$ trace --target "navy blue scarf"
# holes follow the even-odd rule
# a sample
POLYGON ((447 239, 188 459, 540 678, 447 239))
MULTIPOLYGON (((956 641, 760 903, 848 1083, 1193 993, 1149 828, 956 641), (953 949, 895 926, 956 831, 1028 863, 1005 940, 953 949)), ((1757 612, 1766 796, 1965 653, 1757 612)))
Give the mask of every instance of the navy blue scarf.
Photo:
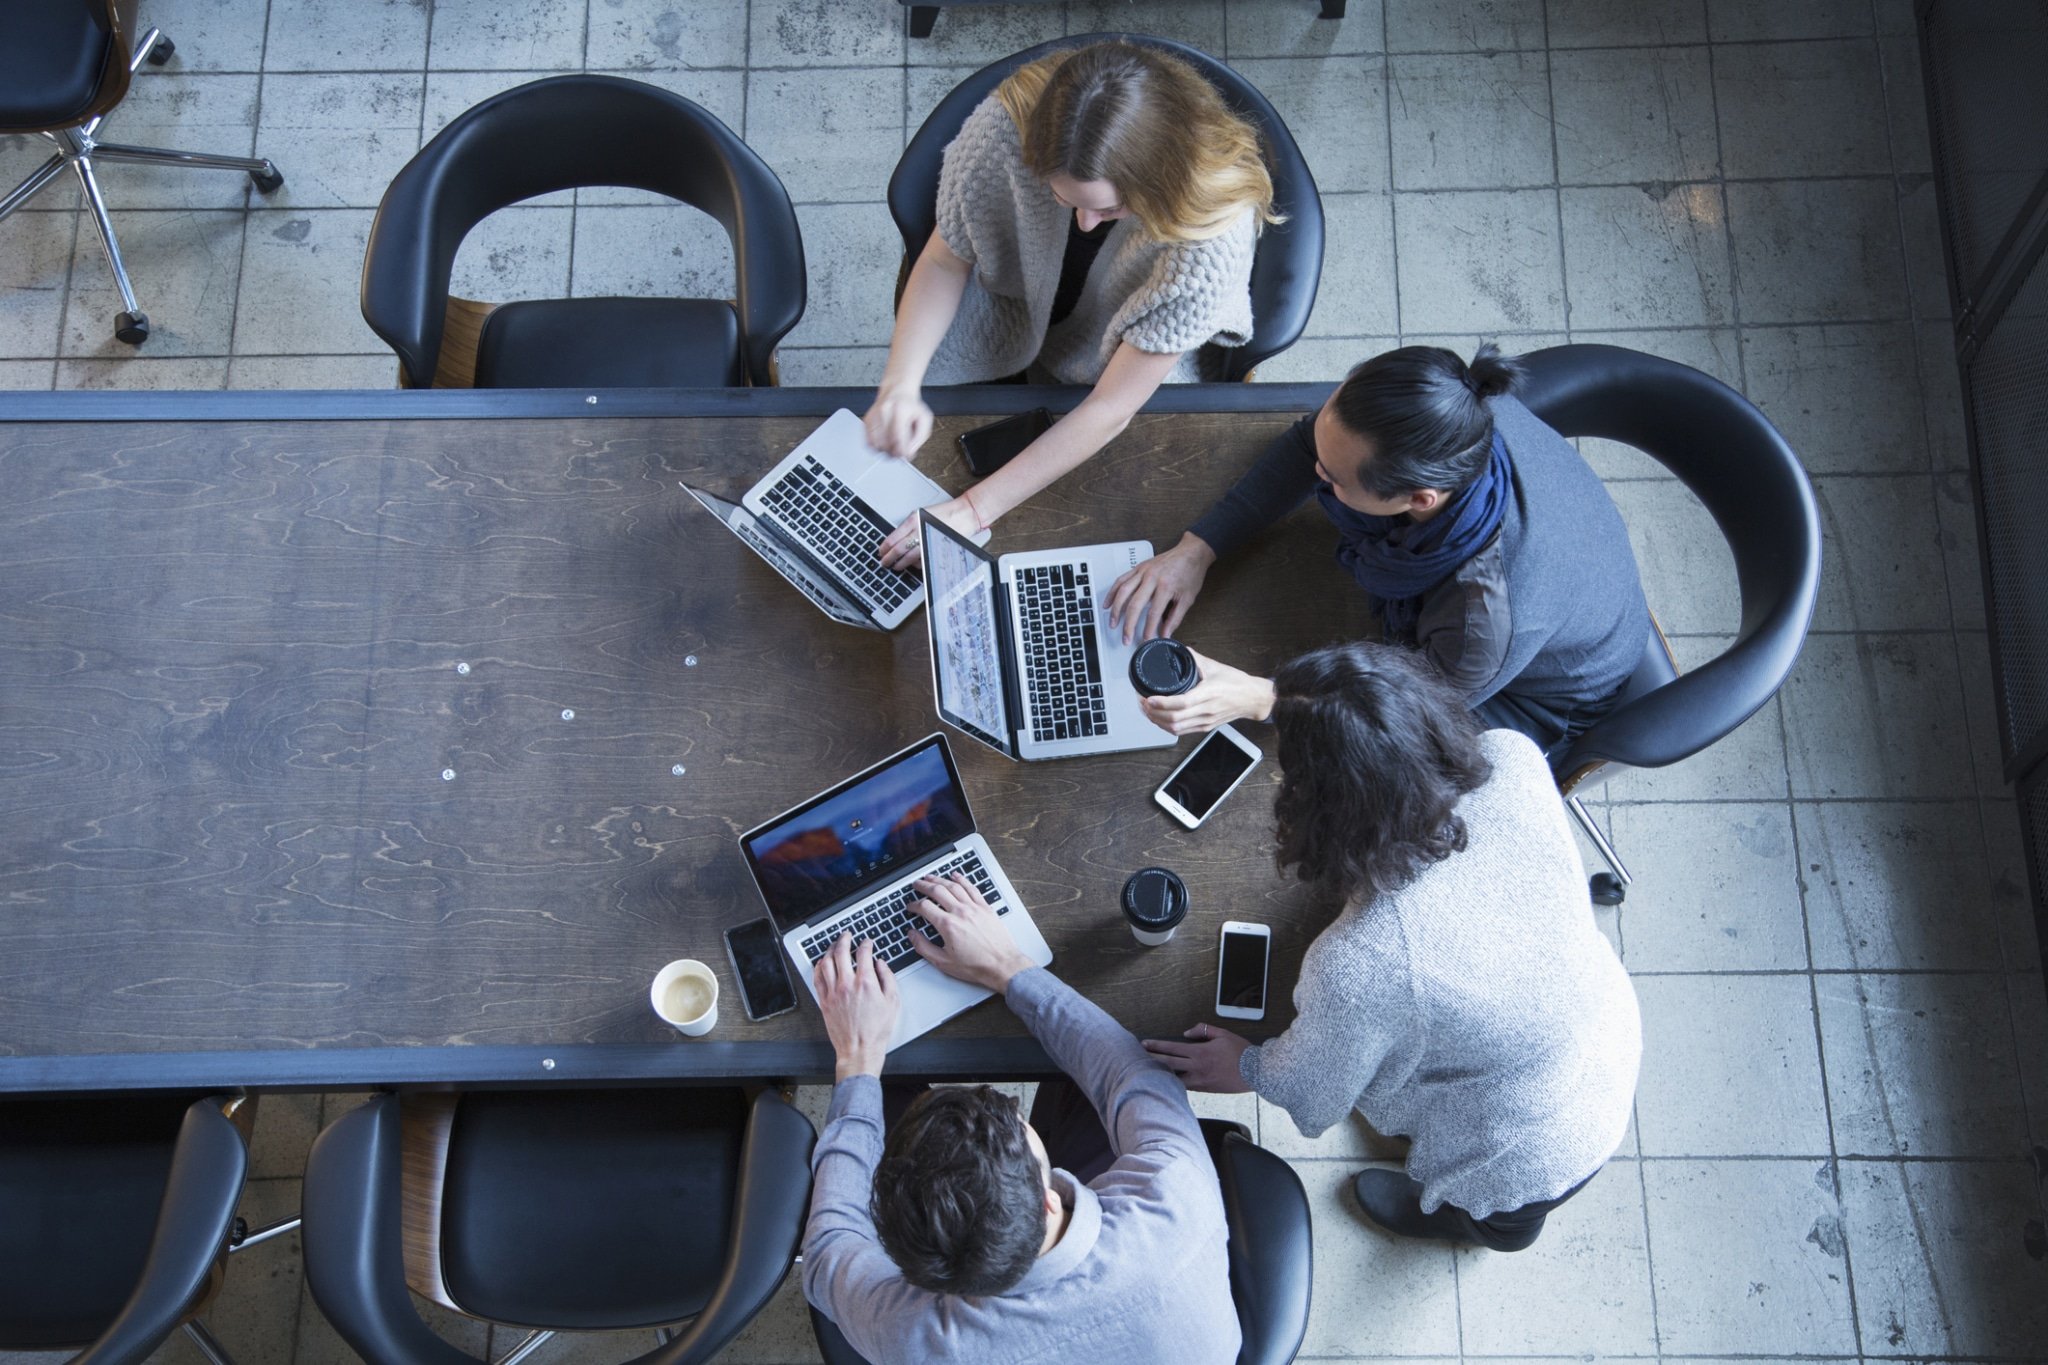
POLYGON ((1428 521, 1418 524, 1405 515, 1387 517, 1364 514, 1341 503, 1327 483, 1317 484, 1316 497, 1339 530, 1338 560, 1367 592, 1381 602, 1387 639, 1413 640, 1424 593, 1440 584, 1489 542, 1499 529, 1512 488, 1512 464, 1498 430, 1492 438, 1490 462, 1484 472, 1428 521))

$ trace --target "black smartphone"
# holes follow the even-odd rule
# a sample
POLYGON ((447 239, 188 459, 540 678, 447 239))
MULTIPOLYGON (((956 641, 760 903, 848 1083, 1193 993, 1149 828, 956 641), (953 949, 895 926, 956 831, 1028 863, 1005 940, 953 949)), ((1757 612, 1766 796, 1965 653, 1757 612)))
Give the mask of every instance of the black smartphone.
POLYGON ((1054 424, 1047 409, 1042 407, 1017 414, 963 433, 959 438, 964 459, 971 473, 980 479, 993 474, 1026 448, 1054 424))
POLYGON ((739 985, 744 1010, 750 1020, 763 1020, 791 1010, 796 1006, 795 988, 788 973, 779 933, 771 921, 764 917, 726 931, 724 937, 729 958, 739 985))

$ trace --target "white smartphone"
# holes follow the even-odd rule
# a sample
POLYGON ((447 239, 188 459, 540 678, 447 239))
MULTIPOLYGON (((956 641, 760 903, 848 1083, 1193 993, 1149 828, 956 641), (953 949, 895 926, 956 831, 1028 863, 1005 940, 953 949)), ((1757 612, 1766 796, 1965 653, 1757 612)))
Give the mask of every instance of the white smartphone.
POLYGON ((1270 941, 1270 926, 1250 922, 1226 921, 1221 930, 1217 986, 1216 1013, 1223 1018, 1254 1020, 1262 1019, 1265 1012, 1270 941))
POLYGON ((1210 733, 1155 791, 1155 801, 1174 818, 1189 829, 1197 828, 1252 771, 1262 757, 1261 751, 1227 724, 1210 733))

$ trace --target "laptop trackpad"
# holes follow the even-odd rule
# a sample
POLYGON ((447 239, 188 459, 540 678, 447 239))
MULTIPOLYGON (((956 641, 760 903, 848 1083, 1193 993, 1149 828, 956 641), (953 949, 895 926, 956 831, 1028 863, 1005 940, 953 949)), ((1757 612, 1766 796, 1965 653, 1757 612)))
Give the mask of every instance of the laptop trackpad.
POLYGON ((909 462, 876 455, 850 482, 854 492, 891 523, 900 523, 920 507, 945 499, 946 493, 909 462))

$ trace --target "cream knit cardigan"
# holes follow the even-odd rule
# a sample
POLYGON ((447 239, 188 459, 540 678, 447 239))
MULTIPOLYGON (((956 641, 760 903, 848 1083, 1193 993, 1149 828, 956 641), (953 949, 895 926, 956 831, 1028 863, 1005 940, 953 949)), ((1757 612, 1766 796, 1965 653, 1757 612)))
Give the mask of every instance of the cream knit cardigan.
POLYGON ((994 95, 973 110, 944 154, 937 199, 937 229, 945 244, 974 268, 957 313, 927 370, 926 383, 980 383, 1024 370, 1035 362, 1060 382, 1093 385, 1123 341, 1149 353, 1181 355, 1168 381, 1196 380, 1195 353, 1205 342, 1242 346, 1253 333, 1249 283, 1256 236, 1250 208, 1220 236, 1196 242, 1162 243, 1149 240, 1134 216, 1114 222, 1073 312, 1054 328, 1049 322, 1066 246, 1070 214, 1024 164, 1019 130, 994 95))

